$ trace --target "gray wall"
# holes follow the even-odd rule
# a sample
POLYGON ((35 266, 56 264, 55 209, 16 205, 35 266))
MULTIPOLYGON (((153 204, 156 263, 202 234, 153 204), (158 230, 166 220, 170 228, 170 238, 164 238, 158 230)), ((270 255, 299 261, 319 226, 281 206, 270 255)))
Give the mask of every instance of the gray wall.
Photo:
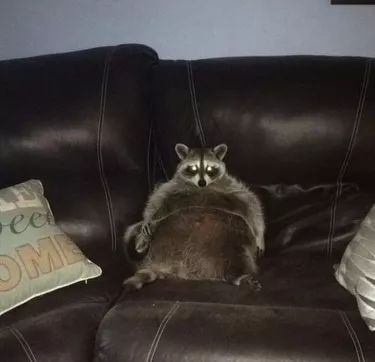
POLYGON ((0 0, 0 59, 12 58, 67 51, 106 45, 132 42, 143 43, 153 47, 162 58, 195 58, 242 55, 318 54, 375 56, 375 6, 331 6, 329 0, 0 0))

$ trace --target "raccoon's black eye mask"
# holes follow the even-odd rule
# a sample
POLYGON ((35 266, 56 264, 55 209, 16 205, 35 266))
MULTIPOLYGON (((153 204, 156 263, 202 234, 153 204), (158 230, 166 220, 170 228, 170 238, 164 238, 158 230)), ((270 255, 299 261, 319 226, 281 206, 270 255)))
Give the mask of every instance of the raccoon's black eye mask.
POLYGON ((211 177, 217 176, 217 175, 219 171, 220 170, 216 167, 214 166, 207 166, 206 170, 207 174, 211 177))
POLYGON ((190 175, 194 175, 198 173, 198 169, 197 166, 193 165, 189 165, 191 166, 186 167, 185 172, 190 175))

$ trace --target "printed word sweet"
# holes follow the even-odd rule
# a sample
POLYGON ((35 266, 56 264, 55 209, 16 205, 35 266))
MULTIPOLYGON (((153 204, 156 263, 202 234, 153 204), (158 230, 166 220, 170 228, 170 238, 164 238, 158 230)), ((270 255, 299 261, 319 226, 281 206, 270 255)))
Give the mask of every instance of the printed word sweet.
POLYGON ((8 223, 4 223, 0 222, 0 236, 5 228, 9 228, 10 232, 14 234, 20 234, 26 231, 30 227, 37 228, 41 228, 47 224, 51 225, 54 223, 52 215, 50 213, 46 214, 43 214, 39 212, 33 212, 30 216, 26 216, 22 214, 19 214, 13 217, 8 223))

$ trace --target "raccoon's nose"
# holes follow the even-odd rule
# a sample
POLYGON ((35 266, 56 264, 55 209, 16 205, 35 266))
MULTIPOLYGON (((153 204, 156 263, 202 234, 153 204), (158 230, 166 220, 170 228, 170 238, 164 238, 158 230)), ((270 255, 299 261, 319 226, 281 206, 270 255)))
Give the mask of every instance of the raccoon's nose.
POLYGON ((204 179, 200 179, 198 182, 198 186, 201 187, 202 187, 206 186, 206 181, 204 179))

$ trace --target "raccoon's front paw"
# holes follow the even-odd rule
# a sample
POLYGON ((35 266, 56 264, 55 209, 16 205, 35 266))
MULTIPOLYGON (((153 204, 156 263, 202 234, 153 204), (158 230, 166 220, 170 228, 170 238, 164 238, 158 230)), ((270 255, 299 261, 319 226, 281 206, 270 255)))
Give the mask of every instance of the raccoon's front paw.
POLYGON ((248 274, 246 274, 239 277, 233 281, 233 284, 237 286, 251 289, 252 291, 259 292, 261 291, 262 287, 261 283, 252 275, 248 274))
POLYGON ((141 233, 144 239, 150 240, 152 236, 152 228, 151 223, 143 223, 141 229, 141 233))
POLYGON ((148 248, 150 244, 152 236, 152 228, 150 223, 142 223, 139 234, 135 236, 135 249, 137 253, 144 253, 148 248))
POLYGON ((139 234, 135 237, 135 248, 136 252, 140 254, 143 253, 149 248, 150 242, 151 239, 147 237, 144 237, 143 233, 139 234))

